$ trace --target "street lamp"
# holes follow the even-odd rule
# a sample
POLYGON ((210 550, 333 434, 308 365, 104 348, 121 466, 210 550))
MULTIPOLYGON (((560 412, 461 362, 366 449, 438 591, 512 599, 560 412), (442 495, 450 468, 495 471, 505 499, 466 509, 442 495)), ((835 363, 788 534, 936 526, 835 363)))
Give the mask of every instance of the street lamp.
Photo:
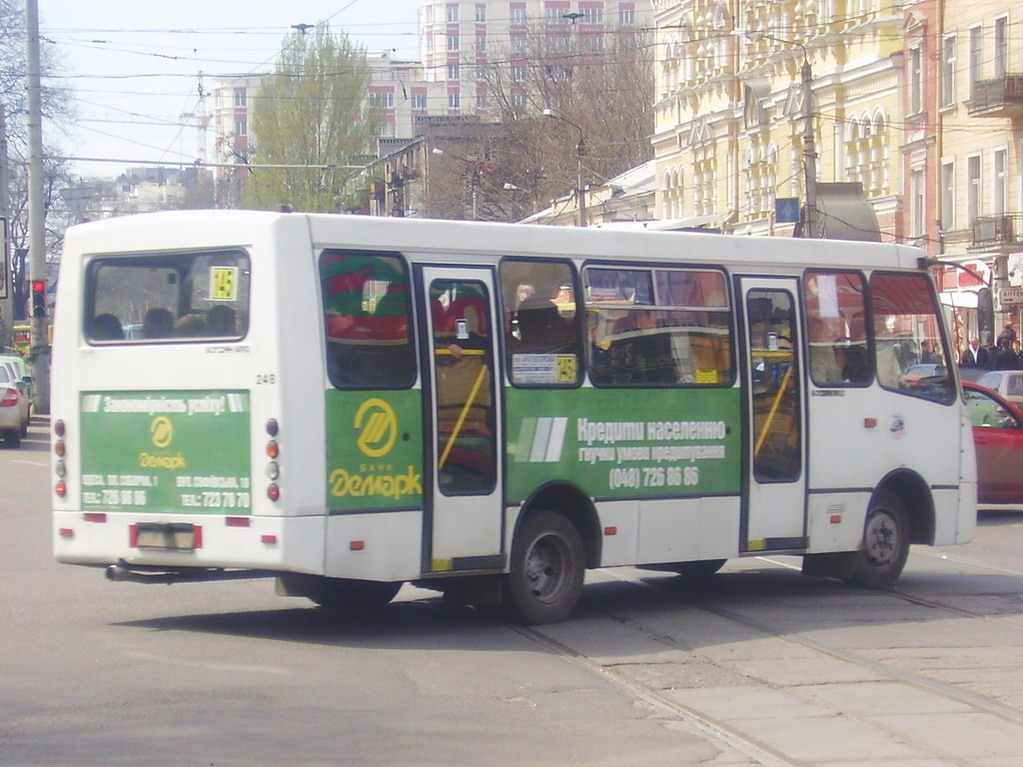
POLYGON ((431 152, 432 154, 448 156, 465 163, 471 166, 472 172, 471 180, 472 220, 478 220, 478 200, 479 178, 481 170, 480 163, 436 147, 432 147, 431 152))
POLYGON ((805 207, 802 234, 804 238, 814 238, 818 236, 818 219, 816 187, 816 159, 812 84, 813 74, 806 47, 801 43, 767 34, 761 31, 746 31, 744 34, 747 39, 754 41, 766 39, 786 44, 799 46, 803 54, 803 62, 801 66, 801 82, 803 93, 803 115, 804 119, 803 142, 805 202, 805 207))
POLYGON ((576 147, 577 163, 577 189, 578 226, 587 227, 585 191, 583 180, 583 158, 586 152, 583 131, 578 124, 556 113, 551 108, 544 108, 543 116, 555 118, 572 126, 578 130, 579 136, 576 147))

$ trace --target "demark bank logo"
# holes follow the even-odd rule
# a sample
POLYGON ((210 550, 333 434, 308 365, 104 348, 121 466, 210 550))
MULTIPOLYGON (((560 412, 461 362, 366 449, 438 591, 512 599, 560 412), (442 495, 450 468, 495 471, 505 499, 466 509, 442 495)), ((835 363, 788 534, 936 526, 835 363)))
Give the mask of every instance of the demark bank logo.
POLYGON ((359 449, 367 456, 373 458, 379 458, 387 454, 393 447, 397 438, 398 428, 397 419, 393 408, 384 400, 377 398, 372 398, 365 401, 359 408, 355 416, 354 425, 360 432, 357 442, 359 449))
POLYGON ((161 449, 168 447, 172 440, 174 431, 172 423, 166 416, 159 416, 152 421, 150 428, 151 435, 154 446, 161 449))

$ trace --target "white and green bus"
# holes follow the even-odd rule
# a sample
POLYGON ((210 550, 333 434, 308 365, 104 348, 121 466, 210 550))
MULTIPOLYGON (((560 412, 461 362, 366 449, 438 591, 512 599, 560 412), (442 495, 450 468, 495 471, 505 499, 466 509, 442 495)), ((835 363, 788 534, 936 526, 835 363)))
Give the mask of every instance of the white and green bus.
POLYGON ((945 545, 970 541, 975 527, 976 474, 972 439, 933 282, 918 250, 892 245, 283 213, 199 211, 134 216, 72 227, 64 241, 53 352, 53 544, 61 562, 107 567, 111 579, 150 582, 276 575, 279 591, 338 608, 386 604, 409 581, 476 603, 500 603, 527 623, 561 621, 575 608, 587 568, 636 565, 696 576, 714 574, 728 559, 771 554, 802 555, 805 572, 886 589, 900 576, 911 544, 945 545))

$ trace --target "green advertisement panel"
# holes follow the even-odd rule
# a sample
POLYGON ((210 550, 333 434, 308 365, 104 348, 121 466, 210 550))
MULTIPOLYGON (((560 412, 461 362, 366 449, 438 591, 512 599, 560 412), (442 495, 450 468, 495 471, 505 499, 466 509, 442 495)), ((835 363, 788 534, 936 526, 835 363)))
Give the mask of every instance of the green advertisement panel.
POLYGON ((421 392, 417 390, 391 391, 347 391, 327 390, 326 395, 327 429, 327 473, 326 504, 330 513, 336 513, 421 507, 423 500, 423 446, 421 392))
POLYGON ((248 391, 137 391, 129 392, 84 392, 80 401, 82 451, 81 502, 83 510, 127 510, 164 513, 197 513, 243 515, 251 513, 250 462, 250 399, 248 391))
POLYGON ((519 503, 544 482, 559 478, 570 479, 595 498, 630 498, 739 493, 741 482, 741 423, 740 392, 736 389, 641 390, 575 389, 567 391, 507 389, 508 499, 519 503))

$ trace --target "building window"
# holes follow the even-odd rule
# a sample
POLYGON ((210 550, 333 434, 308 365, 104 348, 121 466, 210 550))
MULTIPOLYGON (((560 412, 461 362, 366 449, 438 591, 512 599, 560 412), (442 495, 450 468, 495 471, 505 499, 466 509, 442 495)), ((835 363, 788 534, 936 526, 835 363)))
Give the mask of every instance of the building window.
POLYGON ((486 4, 476 4, 475 9, 475 21, 478 23, 485 23, 487 19, 486 14, 486 4))
POLYGON ((1003 16, 994 20, 995 29, 994 42, 994 77, 999 80, 1006 75, 1008 70, 1008 18, 1003 16))
POLYGON ((412 109, 421 109, 423 110, 427 109, 427 94, 423 93, 413 93, 411 96, 411 105, 412 109))
POLYGON ((955 103, 956 95, 956 86, 955 82, 956 70, 956 59, 957 39, 955 35, 949 35, 942 40, 941 84, 942 106, 950 106, 955 103))
POLYGON ((952 231, 955 226, 955 167, 954 162, 947 162, 942 164, 941 173, 942 200, 941 205, 941 226, 943 231, 952 231))
POLYGON ((446 7, 446 18, 447 22, 459 22, 459 6, 456 4, 448 4, 446 7))
POLYGON ((458 92, 453 92, 448 94, 448 107, 452 109, 458 109, 460 106, 460 96, 458 92))
POLYGON ((597 7, 591 7, 589 8, 581 8, 580 11, 583 15, 579 21, 589 24, 603 24, 603 8, 597 7))
POLYGON ((244 108, 246 105, 246 91, 243 89, 239 90, 234 90, 234 107, 244 108))
POLYGON ((235 130, 234 132, 236 136, 247 136, 247 120, 235 120, 235 130))
POLYGON ((460 69, 458 64, 448 64, 447 67, 447 80, 451 81, 459 79, 460 75, 460 69))
POLYGON ((925 234, 925 196, 924 173, 923 169, 913 169, 911 173, 911 229, 910 236, 919 238, 925 234))
POLYGON ((526 37, 516 36, 518 37, 512 37, 510 41, 511 45, 511 50, 513 54, 524 54, 526 49, 526 37))
POLYGON ((511 102, 514 108, 525 108, 528 102, 526 94, 522 93, 517 93, 513 94, 512 93, 511 102))
POLYGON ((526 15, 525 8, 521 7, 513 7, 511 10, 511 23, 520 25, 526 23, 526 15))
POLYGON ((486 44, 487 40, 486 35, 482 34, 478 34, 475 38, 475 50, 478 52, 482 52, 486 51, 486 44))
POLYGON ((484 110, 488 108, 488 95, 485 93, 480 93, 478 92, 475 97, 476 109, 484 110))
POLYGON ((912 115, 920 114, 923 110, 923 69, 922 62, 923 54, 920 47, 913 47, 909 53, 909 57, 910 101, 910 109, 909 113, 912 115))
POLYGON ((633 8, 619 7, 619 24, 624 25, 635 25, 635 12, 633 8))
POLYGON ((482 65, 475 66, 475 79, 478 81, 486 81, 488 71, 487 67, 482 65))
POLYGON ((994 215, 1001 215, 1006 212, 1008 173, 1008 154, 1005 148, 994 150, 993 157, 992 201, 994 215))
POLYGON ((390 92, 374 92, 367 95, 367 102, 369 107, 382 109, 394 107, 394 95, 390 92))
POLYGON ((511 77, 514 82, 520 83, 525 81, 526 77, 526 67, 521 65, 515 65, 511 67, 511 77))
POLYGON ((546 9, 546 17, 548 22, 553 23, 557 23, 564 22, 563 16, 567 12, 568 8, 562 9, 561 7, 547 6, 546 9))
POLYGON ((979 26, 969 29, 969 96, 971 99, 975 97, 977 84, 982 80, 983 64, 982 54, 983 48, 982 28, 979 26))
POLYGON ((459 51, 459 35, 455 34, 451 34, 447 36, 447 51, 459 51))
POLYGON ((978 154, 967 158, 967 173, 968 179, 967 196, 967 207, 968 219, 970 226, 981 214, 981 158, 978 154))

